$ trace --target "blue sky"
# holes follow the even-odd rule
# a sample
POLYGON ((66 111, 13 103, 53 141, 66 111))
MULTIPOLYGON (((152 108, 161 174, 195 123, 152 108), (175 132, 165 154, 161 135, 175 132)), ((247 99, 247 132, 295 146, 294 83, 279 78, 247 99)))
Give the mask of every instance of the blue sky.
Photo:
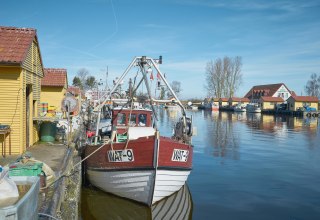
POLYGON ((235 0, 225 1, 203 0, 88 0, 69 1, 65 0, 30 0, 26 1, 12 0, 6 0, 1 2, 0 13, 0 26, 36 27, 43 61, 45 68, 66 68, 68 72, 69 84, 80 68, 85 68, 98 79, 104 79, 106 70, 108 65, 110 81, 124 71, 134 57, 145 55, 156 58, 160 55, 164 56, 161 70, 166 73, 168 81, 176 80, 181 82, 182 90, 182 98, 204 98, 207 93, 204 88, 206 63, 217 58, 241 56, 243 61, 243 83, 236 95, 243 96, 254 85, 277 83, 283 82, 298 94, 304 93, 304 86, 312 73, 320 73, 320 1, 305 1, 299 0, 277 1, 235 0))

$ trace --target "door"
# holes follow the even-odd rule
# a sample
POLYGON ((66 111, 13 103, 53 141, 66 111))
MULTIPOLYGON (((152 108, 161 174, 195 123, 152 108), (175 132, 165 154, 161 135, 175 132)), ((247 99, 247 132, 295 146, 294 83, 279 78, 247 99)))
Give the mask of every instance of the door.
POLYGON ((30 97, 31 89, 31 85, 27 85, 26 88, 26 147, 27 149, 30 145, 30 97))

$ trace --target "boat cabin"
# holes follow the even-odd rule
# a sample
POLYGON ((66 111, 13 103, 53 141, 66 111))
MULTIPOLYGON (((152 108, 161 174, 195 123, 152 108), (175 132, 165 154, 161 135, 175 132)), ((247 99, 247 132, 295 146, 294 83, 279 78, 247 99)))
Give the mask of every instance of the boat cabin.
POLYGON ((117 108, 112 111, 112 124, 117 127, 129 126, 132 127, 151 127, 152 125, 152 111, 147 109, 132 109, 132 112, 130 109, 126 108, 127 109, 121 108, 117 108), (130 112, 131 112, 131 116, 130 116, 130 112), (129 116, 130 118, 130 120, 129 121, 129 116))
POLYGON ((117 132, 118 139, 127 139, 126 135, 129 134, 129 138, 132 139, 138 139, 136 138, 147 136, 154 135, 155 130, 152 126, 152 117, 153 115, 151 110, 147 109, 132 109, 132 111, 128 108, 115 108, 112 112, 112 125, 116 128, 117 132), (130 112, 131 112, 131 116, 130 116, 130 112), (130 127, 130 129, 127 128, 130 127), (123 137, 120 136, 122 135, 123 137))

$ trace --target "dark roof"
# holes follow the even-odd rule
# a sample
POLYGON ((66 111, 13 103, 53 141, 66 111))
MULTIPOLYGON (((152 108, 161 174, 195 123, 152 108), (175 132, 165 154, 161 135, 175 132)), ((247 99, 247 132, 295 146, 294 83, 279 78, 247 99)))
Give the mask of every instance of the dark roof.
POLYGON ((253 86, 250 90, 244 97, 249 98, 252 94, 254 92, 265 92, 264 96, 273 96, 279 88, 283 85, 287 88, 288 91, 290 91, 286 86, 284 83, 279 83, 277 84, 273 84, 261 85, 253 86))
POLYGON ((44 71, 44 75, 45 75, 41 80, 41 86, 65 86, 65 85, 67 82, 67 71, 66 69, 50 68, 45 68, 44 71))
POLYGON ((320 100, 315 96, 291 96, 295 101, 302 102, 317 102, 320 100))
POLYGON ((22 63, 26 58, 28 52, 33 40, 36 36, 36 30, 32 28, 26 28, 6 27, 0 26, 0 63, 15 65, 21 65, 22 63))
POLYGON ((274 97, 266 96, 262 96, 261 99, 262 101, 271 102, 284 102, 283 98, 279 97, 274 97))

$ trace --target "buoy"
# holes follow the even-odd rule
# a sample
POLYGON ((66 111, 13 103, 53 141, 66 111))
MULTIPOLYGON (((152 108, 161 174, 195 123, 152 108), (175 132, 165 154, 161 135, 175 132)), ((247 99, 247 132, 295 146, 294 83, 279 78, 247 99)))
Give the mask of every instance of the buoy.
POLYGON ((307 117, 311 117, 311 113, 307 113, 306 115, 307 117))
POLYGON ((312 114, 313 117, 317 117, 317 114, 315 113, 312 114))

